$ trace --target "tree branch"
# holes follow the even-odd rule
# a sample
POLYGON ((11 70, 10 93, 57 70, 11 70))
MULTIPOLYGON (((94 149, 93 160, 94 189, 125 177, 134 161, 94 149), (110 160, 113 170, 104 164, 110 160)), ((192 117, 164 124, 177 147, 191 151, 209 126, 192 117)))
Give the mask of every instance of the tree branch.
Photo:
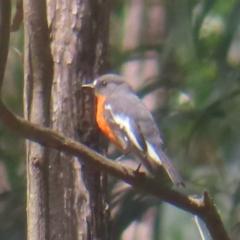
POLYGON ((38 143, 44 146, 54 148, 69 154, 71 154, 79 157, 83 163, 99 170, 107 173, 124 181, 132 186, 161 199, 175 206, 200 217, 205 223, 213 239, 218 240, 230 240, 224 227, 219 214, 207 192, 204 193, 202 198, 200 199, 189 197, 173 189, 167 188, 156 182, 151 178, 142 173, 137 173, 127 168, 121 164, 115 163, 93 151, 87 147, 69 138, 64 137, 62 134, 48 128, 38 126, 14 115, 11 111, 9 111, 5 105, 0 100, 0 118, 4 124, 16 133, 23 137, 38 143))

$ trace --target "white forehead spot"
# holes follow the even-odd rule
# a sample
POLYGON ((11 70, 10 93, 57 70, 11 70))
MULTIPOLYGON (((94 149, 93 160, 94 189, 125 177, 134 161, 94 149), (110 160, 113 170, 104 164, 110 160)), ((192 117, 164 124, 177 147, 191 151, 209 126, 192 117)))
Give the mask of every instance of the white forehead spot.
POLYGON ((95 79, 93 82, 93 86, 95 87, 97 85, 98 79, 95 79))

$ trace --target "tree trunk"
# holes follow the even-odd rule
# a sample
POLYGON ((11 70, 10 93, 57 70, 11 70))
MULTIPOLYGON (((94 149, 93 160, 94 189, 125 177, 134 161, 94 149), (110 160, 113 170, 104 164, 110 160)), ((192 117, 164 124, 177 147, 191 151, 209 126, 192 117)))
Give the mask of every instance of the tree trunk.
MULTIPOLYGON (((70 1, 64 0, 52 0, 47 2, 40 0, 25 0, 24 5, 25 35, 25 116, 31 121, 42 125, 49 126, 99 151, 104 151, 100 143, 100 135, 95 125, 94 114, 94 100, 92 92, 85 92, 81 90, 81 83, 92 81, 96 76, 104 73, 107 67, 106 60, 107 56, 108 34, 109 4, 107 0, 101 1, 90 0, 86 1, 74 0, 70 1)), ((47 149, 33 143, 28 143, 27 149, 28 191, 27 197, 28 221, 28 239, 109 239, 109 214, 107 198, 107 180, 105 175, 87 166, 81 166, 78 159, 60 152, 47 149)))

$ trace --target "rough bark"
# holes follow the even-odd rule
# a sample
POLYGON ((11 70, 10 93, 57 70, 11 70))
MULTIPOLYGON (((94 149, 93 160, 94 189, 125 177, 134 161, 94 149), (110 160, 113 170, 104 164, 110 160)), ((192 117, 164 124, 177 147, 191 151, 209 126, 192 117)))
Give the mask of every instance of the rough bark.
MULTIPOLYGON (((82 82, 88 82, 93 80, 96 76, 105 72, 107 65, 106 65, 108 37, 108 19, 109 17, 107 1, 98 2, 94 0, 84 1, 77 0, 69 1, 64 0, 58 1, 48 1, 48 19, 52 34, 52 42, 51 47, 54 64, 54 70, 52 94, 53 103, 52 116, 52 120, 53 128, 63 133, 67 136, 82 142, 87 145, 99 151, 99 134, 95 126, 94 111, 93 107, 94 104, 92 92, 85 92, 81 91, 81 86, 82 82)), ((50 234, 51 239, 63 237, 59 239, 109 239, 108 218, 108 210, 106 211, 107 200, 106 199, 106 175, 86 167, 80 166, 77 158, 56 151, 51 155, 50 166, 50 183, 49 187, 50 195, 50 228, 54 228, 60 235, 56 236, 55 231, 50 234), (59 209, 65 209, 64 216, 61 211, 52 211, 56 202, 59 209)))
MULTIPOLYGON (((106 60, 107 56, 109 5, 107 0, 99 2, 94 0, 83 1, 77 0, 68 1, 64 0, 59 1, 25 0, 24 5, 25 39, 25 117, 32 122, 45 126, 49 126, 76 140, 80 141, 99 151, 103 148, 99 145, 99 134, 94 124, 94 100, 92 92, 80 92, 82 82, 92 81, 96 76, 105 72, 107 67, 106 60)), ((109 239, 108 219, 109 215, 107 202, 106 175, 86 167, 80 166, 77 158, 58 151, 49 150, 34 143, 27 142, 27 175, 28 187, 27 199, 28 219, 28 239, 109 239)))

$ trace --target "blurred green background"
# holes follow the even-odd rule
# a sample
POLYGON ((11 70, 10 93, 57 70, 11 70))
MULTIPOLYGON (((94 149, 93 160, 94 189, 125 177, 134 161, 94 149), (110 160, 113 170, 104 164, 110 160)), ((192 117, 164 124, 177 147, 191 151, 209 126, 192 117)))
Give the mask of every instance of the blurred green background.
MULTIPOLYGON (((167 150, 173 161, 187 185, 186 193, 199 196, 205 190, 209 191, 220 213, 226 227, 234 239, 239 239, 240 226, 240 166, 239 162, 240 148, 240 1, 232 0, 184 0, 180 1, 166 0, 111 0, 110 42, 110 53, 111 71, 123 75, 133 86, 148 107, 152 110, 164 137, 167 150)), ((114 239, 129 240, 133 239, 176 240, 201 239, 193 216, 149 196, 143 194, 112 178, 110 184, 114 239)), ((24 141, 0 125, 0 240, 26 239, 26 217, 25 213, 26 201, 24 141)), ((8 106, 18 114, 22 116, 23 62, 23 28, 16 32, 11 34, 11 43, 3 91, 4 99, 8 106)), ((208 235, 203 226, 205 238, 210 239, 208 235)), ((110 152, 114 154, 114 149, 110 145, 110 152)))

